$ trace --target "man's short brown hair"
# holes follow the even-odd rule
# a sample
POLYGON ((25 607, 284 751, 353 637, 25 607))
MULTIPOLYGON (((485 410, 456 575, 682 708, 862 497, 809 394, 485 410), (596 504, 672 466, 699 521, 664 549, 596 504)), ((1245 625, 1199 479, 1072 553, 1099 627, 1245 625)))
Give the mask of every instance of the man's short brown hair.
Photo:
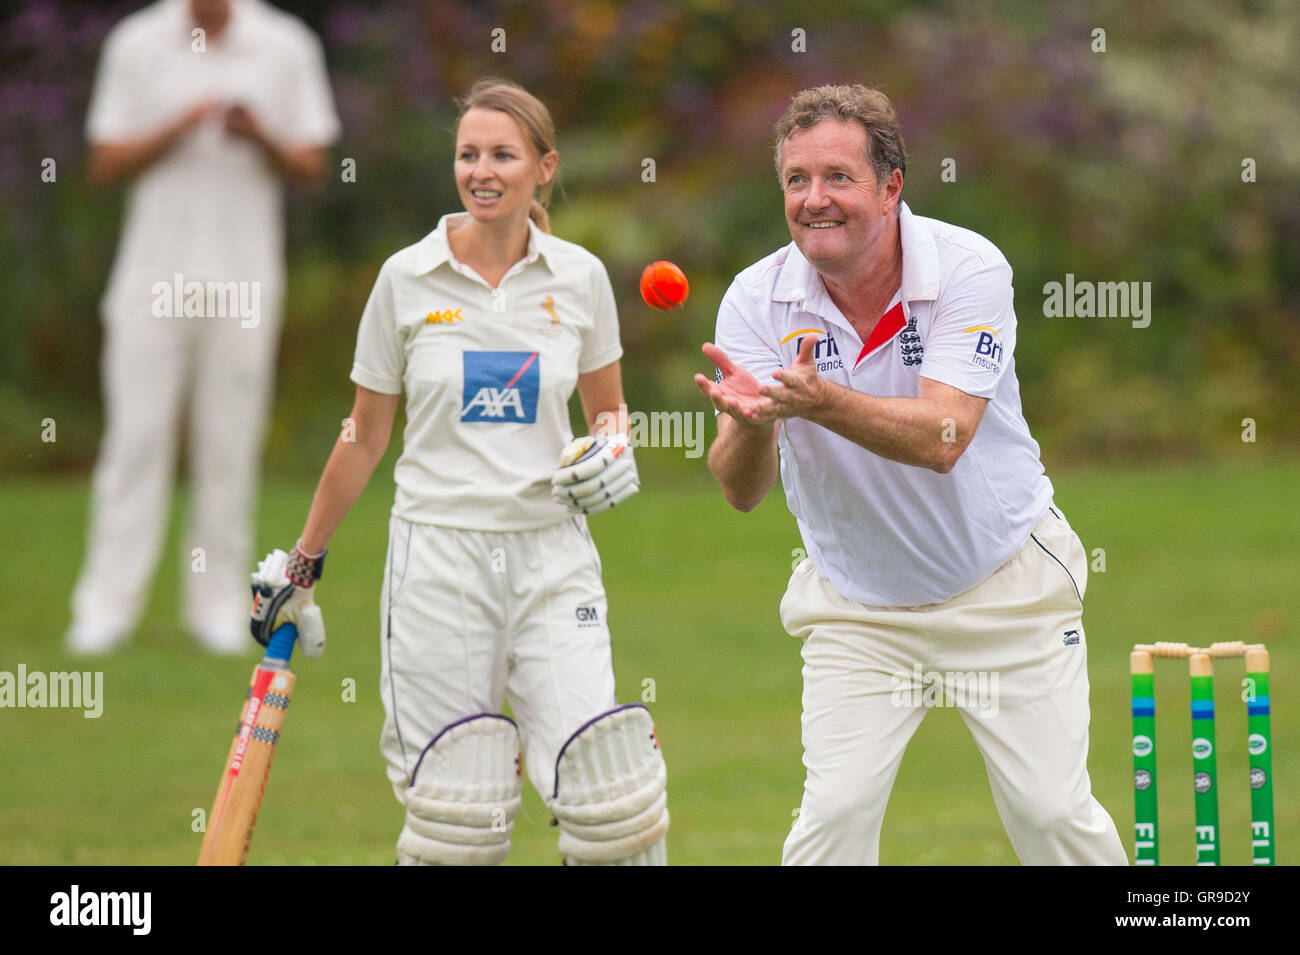
POLYGON ((862 124, 869 139, 867 157, 872 165, 878 185, 884 185, 896 167, 906 177, 906 154, 898 118, 892 102, 882 91, 859 84, 846 85, 824 85, 804 90, 794 95, 787 109, 775 126, 775 163, 779 180, 781 176, 781 155, 783 142, 798 130, 807 129, 826 119, 838 119, 862 124))

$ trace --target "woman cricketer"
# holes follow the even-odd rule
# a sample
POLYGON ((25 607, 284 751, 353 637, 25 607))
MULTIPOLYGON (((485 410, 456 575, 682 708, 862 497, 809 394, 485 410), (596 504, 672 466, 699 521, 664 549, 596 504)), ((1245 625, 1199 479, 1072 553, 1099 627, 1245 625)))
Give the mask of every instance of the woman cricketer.
POLYGON ((299 540, 291 552, 273 551, 253 575, 253 633, 263 644, 283 622, 295 622, 306 655, 321 653, 325 635, 312 597, 329 541, 386 451, 398 403, 405 394, 406 420, 381 598, 382 692, 386 715, 380 746, 406 820, 396 847, 400 864, 494 864, 505 858, 520 797, 522 752, 529 776, 560 825, 560 852, 568 864, 665 864, 665 768, 647 709, 639 704, 617 707, 600 563, 584 517, 622 502, 640 486, 626 428, 616 307, 607 273, 596 256, 551 234, 545 208, 558 167, 552 119, 542 102, 514 84, 489 78, 479 81, 462 101, 455 129, 454 177, 465 212, 444 216, 433 232, 385 261, 361 318, 351 378, 358 388, 349 426, 332 450, 299 540), (591 434, 573 440, 567 406, 576 385, 591 434), (518 724, 499 712, 507 697, 518 724))

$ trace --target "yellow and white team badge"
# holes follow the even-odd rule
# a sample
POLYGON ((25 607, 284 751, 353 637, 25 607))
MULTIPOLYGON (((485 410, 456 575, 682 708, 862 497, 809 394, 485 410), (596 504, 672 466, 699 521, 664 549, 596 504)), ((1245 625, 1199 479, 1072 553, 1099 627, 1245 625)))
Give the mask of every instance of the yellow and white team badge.
POLYGON ((555 304, 552 296, 548 295, 541 302, 542 308, 546 310, 550 317, 550 321, 552 325, 557 325, 560 321, 559 315, 555 309, 555 304))

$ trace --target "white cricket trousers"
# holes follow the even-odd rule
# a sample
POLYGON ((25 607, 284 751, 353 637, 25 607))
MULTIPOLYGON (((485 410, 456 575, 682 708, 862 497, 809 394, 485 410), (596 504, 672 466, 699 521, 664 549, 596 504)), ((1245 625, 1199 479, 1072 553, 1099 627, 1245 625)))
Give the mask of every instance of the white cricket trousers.
POLYGON ((583 723, 615 706, 615 685, 600 561, 583 517, 574 517, 544 529, 514 532, 473 531, 409 522, 392 516, 381 606, 381 687, 386 717, 380 740, 389 779, 401 803, 423 749, 450 723, 479 713, 499 713, 506 698, 518 723, 528 777, 548 804, 553 797, 555 763, 562 745, 583 723))
POLYGON ((1086 645, 1081 616, 1087 573, 1087 553, 1054 504, 1021 549, 985 581, 945 602, 915 607, 872 607, 841 597, 806 559, 795 569, 781 604, 782 625, 804 643, 802 738, 806 779, 800 813, 784 845, 783 864, 877 865, 880 835, 887 802, 907 745, 931 704, 957 705, 983 756, 995 803, 1018 859, 1025 865, 1127 865, 1127 858, 1112 819, 1092 795, 1087 768, 1089 713, 1086 645))
POLYGON ((147 601, 169 514, 182 423, 188 423, 189 519, 181 539, 183 614, 192 632, 221 634, 247 633, 252 510, 268 406, 273 382, 281 316, 278 297, 264 293, 259 325, 245 329, 238 318, 154 317, 146 300, 137 310, 105 313, 101 369, 106 423, 94 472, 87 551, 72 601, 74 619, 108 632, 128 631, 136 625, 147 601))

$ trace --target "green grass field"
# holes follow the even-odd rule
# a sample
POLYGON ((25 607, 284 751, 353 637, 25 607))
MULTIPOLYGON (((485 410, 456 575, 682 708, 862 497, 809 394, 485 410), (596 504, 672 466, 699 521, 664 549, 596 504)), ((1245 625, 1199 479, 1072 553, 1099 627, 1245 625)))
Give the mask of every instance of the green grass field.
MULTIPOLYGON (((622 509, 591 519, 604 561, 620 699, 635 702, 653 685, 652 709, 669 767, 670 861, 675 864, 776 864, 801 795, 799 647, 777 621, 777 605, 800 542, 779 490, 751 515, 732 512, 699 466, 685 471, 644 453, 644 492, 622 509)), ((92 666, 68 658, 59 647, 85 532, 86 481, 41 479, 3 485, 0 671, 103 669, 105 703, 100 719, 60 709, 0 709, 0 864, 193 864, 202 837, 192 829, 195 809, 208 810, 253 661, 202 656, 175 623, 181 544, 173 534, 144 623, 127 650, 92 666)), ((1297 789, 1300 767, 1294 690, 1300 656, 1294 644, 1300 510, 1294 507, 1300 464, 1257 464, 1253 451, 1242 464, 1054 473, 1058 500, 1089 550, 1105 549, 1106 572, 1091 574, 1086 603, 1092 689, 1091 780, 1131 852, 1132 806, 1126 650, 1137 641, 1267 640, 1272 652, 1277 843, 1284 863, 1300 854, 1297 789)), ((329 649, 319 661, 296 660, 299 682, 264 803, 250 862, 299 864, 390 864, 401 819, 379 755, 378 602, 392 468, 381 471, 331 545, 330 567, 318 594, 329 632, 329 649), (355 681, 355 703, 344 700, 348 680, 355 681)), ((885 821, 881 858, 885 864, 1014 864, 976 748, 954 710, 930 712, 907 752, 885 821)), ((1189 864, 1194 858, 1186 666, 1168 662, 1157 680, 1164 863, 1189 864)), ((1249 862, 1249 816, 1240 661, 1224 661, 1217 669, 1223 861, 1235 865, 1249 862)), ((292 543, 305 514, 313 484, 280 479, 263 488, 258 551, 292 543)), ((510 863, 555 864, 555 833, 537 795, 527 788, 510 863)))

